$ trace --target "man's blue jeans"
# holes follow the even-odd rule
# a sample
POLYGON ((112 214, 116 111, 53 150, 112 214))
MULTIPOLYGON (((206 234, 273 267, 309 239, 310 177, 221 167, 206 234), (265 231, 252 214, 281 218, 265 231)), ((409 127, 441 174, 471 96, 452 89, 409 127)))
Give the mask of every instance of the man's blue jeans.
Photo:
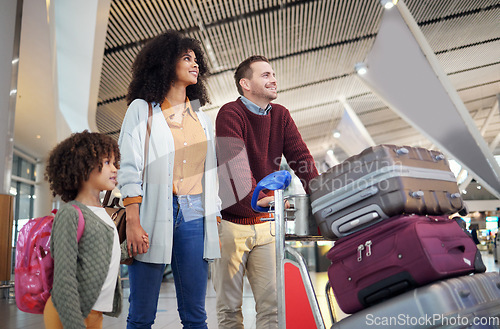
MULTIPOLYGON (((208 278, 208 263, 203 259, 204 237, 203 218, 194 219, 186 222, 180 209, 178 202, 185 202, 185 199, 180 200, 175 195, 173 204, 174 212, 174 226, 172 258, 172 268, 176 291, 179 316, 184 328, 207 328, 205 304, 206 290, 208 278)), ((158 300, 165 264, 146 263, 135 260, 129 267, 130 295, 129 300, 130 304, 127 322, 127 329, 136 329, 151 328, 155 320, 158 300)), ((185 211, 192 211, 184 207, 185 211)))

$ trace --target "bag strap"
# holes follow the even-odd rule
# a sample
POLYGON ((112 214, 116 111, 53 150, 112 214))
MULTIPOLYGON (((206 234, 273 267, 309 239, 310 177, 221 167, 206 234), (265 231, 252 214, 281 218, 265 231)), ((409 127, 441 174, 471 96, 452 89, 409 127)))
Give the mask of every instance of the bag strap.
MULTIPOLYGON (((149 143, 152 127, 152 116, 153 112, 151 103, 148 103, 148 116, 146 130, 145 144, 144 151, 144 162, 142 176, 142 183, 144 180, 145 169, 147 162, 147 158, 149 147, 149 143)), ((103 202, 104 206, 108 206, 112 191, 108 190, 105 195, 103 202)), ((114 206, 115 204, 114 203, 110 206, 114 206)))
POLYGON ((149 143, 152 127, 152 104, 148 102, 148 113, 147 128, 145 140, 144 155, 144 163, 142 175, 142 182, 144 182, 144 180, 145 168, 147 164, 147 159, 149 147, 149 143))
POLYGON ((76 205, 72 205, 78 212, 79 218, 78 222, 77 235, 77 241, 79 242, 82 236, 84 231, 85 223, 81 209, 76 205))
POLYGON ((108 191, 107 190, 103 201, 103 205, 106 206, 108 205, 110 197, 111 197, 111 192, 113 191, 109 190, 108 191))

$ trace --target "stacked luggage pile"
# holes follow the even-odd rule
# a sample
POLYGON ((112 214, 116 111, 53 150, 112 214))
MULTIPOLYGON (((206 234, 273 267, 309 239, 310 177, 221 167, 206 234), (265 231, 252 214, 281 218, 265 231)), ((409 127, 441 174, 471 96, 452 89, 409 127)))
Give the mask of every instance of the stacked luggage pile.
POLYGON ((339 306, 343 312, 353 315, 335 324, 335 328, 363 328, 378 322, 385 328, 417 327, 421 328, 448 327, 500 328, 500 278, 498 273, 470 274, 486 272, 477 246, 457 222, 448 216, 464 208, 455 177, 442 153, 421 148, 380 145, 369 148, 327 171, 310 184, 313 213, 323 236, 337 241, 326 256, 333 262, 328 270, 329 279, 339 306), (491 326, 463 326, 465 322, 472 325, 480 317, 493 318, 491 326))

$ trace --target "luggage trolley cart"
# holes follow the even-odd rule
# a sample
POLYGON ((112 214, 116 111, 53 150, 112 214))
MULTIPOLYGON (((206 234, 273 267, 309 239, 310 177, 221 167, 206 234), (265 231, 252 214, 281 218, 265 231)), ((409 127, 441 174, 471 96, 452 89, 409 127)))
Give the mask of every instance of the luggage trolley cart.
MULTIPOLYGON (((253 209, 260 212, 273 212, 275 222, 277 281, 278 325, 280 329, 303 328, 305 324, 308 328, 315 325, 317 328, 324 329, 325 327, 318 303, 305 261, 302 255, 289 246, 285 246, 285 217, 284 196, 283 191, 290 184, 291 178, 290 172, 285 171, 278 171, 267 176, 258 183, 253 195, 251 204, 253 209), (287 305, 292 302, 289 298, 294 298, 307 303, 309 308, 305 305, 301 305, 300 310, 300 324, 295 321, 290 321, 288 328, 287 325, 287 305), (257 199, 260 191, 265 189, 273 190, 275 199, 274 205, 274 209, 257 206, 257 199), (285 251, 293 257, 296 261, 285 259, 285 251), (304 321, 309 321, 306 325, 304 321), (307 299, 303 298, 307 295, 307 299)), ((297 312, 290 312, 288 319, 291 319, 290 316, 297 315, 297 312)), ((296 304, 297 300, 292 300, 296 304)))

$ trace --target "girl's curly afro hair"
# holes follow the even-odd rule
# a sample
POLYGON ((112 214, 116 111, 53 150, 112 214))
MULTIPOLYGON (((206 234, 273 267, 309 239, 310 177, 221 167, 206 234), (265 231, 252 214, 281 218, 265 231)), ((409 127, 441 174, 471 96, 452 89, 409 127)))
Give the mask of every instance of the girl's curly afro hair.
POLYGON ((48 159, 45 174, 45 178, 49 183, 53 196, 60 195, 63 201, 68 202, 75 199, 83 182, 89 179, 90 174, 96 167, 101 172, 104 159, 114 155, 114 166, 119 169, 120 153, 117 142, 109 136, 98 133, 91 133, 86 130, 80 133, 75 133, 58 144, 51 152, 48 159))
POLYGON ((199 68, 198 82, 194 85, 191 85, 186 88, 186 95, 191 101, 195 100, 199 100, 201 106, 205 105, 209 101, 205 83, 208 72, 206 60, 200 42, 194 39, 183 36, 181 33, 174 30, 169 30, 164 33, 155 37, 146 44, 138 53, 132 66, 132 80, 129 86, 126 98, 128 106, 135 99, 142 99, 148 102, 162 103, 166 96, 172 84, 176 79, 176 63, 187 50, 192 50, 195 54, 199 68))

